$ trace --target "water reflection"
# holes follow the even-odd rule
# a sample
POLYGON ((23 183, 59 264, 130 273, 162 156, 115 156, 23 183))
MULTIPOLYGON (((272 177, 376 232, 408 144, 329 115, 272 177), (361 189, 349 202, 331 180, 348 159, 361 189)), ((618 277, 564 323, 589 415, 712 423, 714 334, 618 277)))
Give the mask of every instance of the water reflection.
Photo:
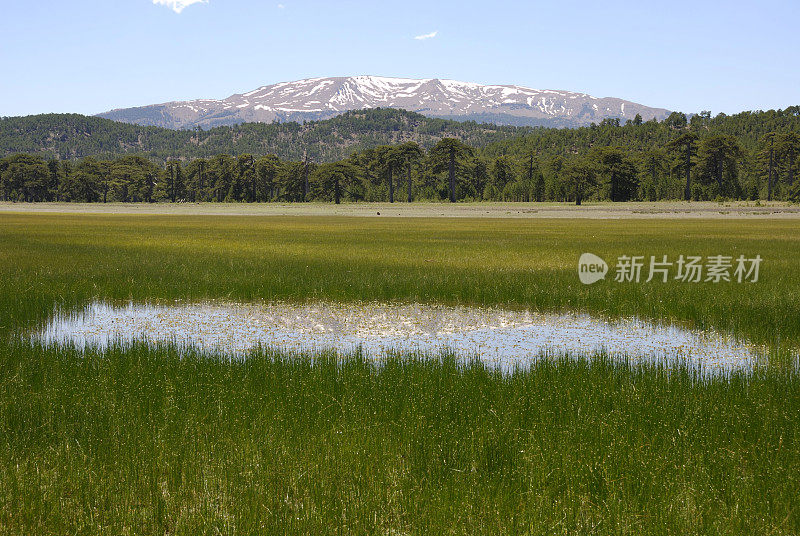
POLYGON ((206 351, 242 355, 259 345, 292 350, 334 349, 349 352, 359 346, 369 355, 379 357, 390 351, 438 352, 447 349, 464 356, 479 356, 481 360, 507 368, 528 363, 545 352, 590 355, 601 351, 638 360, 681 362, 712 371, 727 371, 751 368, 757 356, 751 347, 719 334, 657 325, 634 319, 611 322, 586 315, 546 314, 488 308, 387 304, 280 303, 254 304, 210 303, 163 305, 129 303, 121 307, 97 302, 78 312, 56 315, 35 337, 47 343, 71 343, 102 348, 112 342, 130 343, 135 340, 151 342, 169 342, 206 351))

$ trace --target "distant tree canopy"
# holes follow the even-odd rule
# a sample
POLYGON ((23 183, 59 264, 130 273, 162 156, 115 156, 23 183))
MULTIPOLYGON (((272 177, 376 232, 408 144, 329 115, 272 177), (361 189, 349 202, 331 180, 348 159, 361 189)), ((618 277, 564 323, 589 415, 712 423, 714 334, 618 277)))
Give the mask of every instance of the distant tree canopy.
POLYGON ((156 127, 145 127, 75 114, 50 114, 0 119, 0 157, 20 153, 36 153, 47 159, 74 160, 89 156, 106 159, 127 154, 139 154, 159 163, 174 159, 187 160, 212 157, 220 154, 265 156, 272 153, 284 160, 301 160, 305 156, 318 163, 344 159, 352 153, 383 145, 395 145, 412 140, 428 150, 443 137, 452 137, 477 147, 534 130, 526 127, 499 126, 439 119, 397 109, 371 109, 347 112, 332 119, 302 123, 248 123, 205 130, 174 130, 156 127))
MULTIPOLYGON (((433 120, 398 110, 376 110, 308 125, 273 125, 226 127, 205 133, 146 128, 159 142, 158 156, 148 153, 103 156, 103 152, 78 158, 63 158, 40 149, 54 137, 52 131, 33 153, 20 152, 0 158, 0 199, 11 201, 153 202, 158 201, 222 202, 383 201, 448 200, 557 201, 695 199, 773 199, 800 200, 800 107, 783 110, 712 116, 707 111, 690 118, 675 112, 662 122, 634 120, 621 125, 617 119, 578 129, 522 129, 458 123, 460 136, 450 121, 433 120), (222 152, 205 157, 194 157, 180 141, 184 135, 195 141, 189 144, 214 146, 212 132, 226 130, 228 136, 237 130, 257 141, 256 131, 278 135, 284 142, 264 138, 259 150, 222 152), (347 131, 360 140, 346 156, 331 160, 321 156, 333 152, 328 140, 307 141, 338 121, 337 138, 347 131), (273 143, 289 143, 292 159, 262 150, 273 143), (438 129, 420 144, 408 134, 438 129), (397 127, 391 139, 376 135, 397 127), (304 133, 297 138, 285 134, 294 130, 304 133), (368 132, 375 134, 369 143, 362 137, 368 132), (407 129, 410 120, 418 121, 411 131, 407 129)), ((85 132, 80 136, 99 146, 124 144, 125 128, 133 126, 110 122, 122 137, 113 141, 113 131, 85 132)), ((21 135, 3 133, 0 139, 3 148, 18 142, 21 135)), ((0 125, 5 129, 28 118, 1 120, 0 125)), ((233 139, 227 147, 240 148, 233 139)))

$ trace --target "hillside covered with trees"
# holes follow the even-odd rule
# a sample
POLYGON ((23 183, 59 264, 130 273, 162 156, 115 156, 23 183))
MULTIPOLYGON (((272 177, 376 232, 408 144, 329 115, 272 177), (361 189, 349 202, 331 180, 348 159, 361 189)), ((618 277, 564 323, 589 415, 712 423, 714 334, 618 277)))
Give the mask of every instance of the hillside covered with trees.
MULTIPOLYGON (((245 202, 474 200, 545 201, 697 199, 800 199, 800 106, 783 110, 712 116, 707 111, 690 118, 675 112, 662 122, 634 120, 621 125, 616 119, 579 129, 519 129, 460 123, 460 136, 451 135, 452 122, 391 110, 356 112, 324 122, 305 124, 246 125, 194 132, 137 127, 90 118, 82 126, 101 125, 101 131, 80 134, 86 139, 81 151, 97 146, 97 154, 76 159, 42 155, 31 132, 47 132, 47 128, 28 132, 32 150, 0 159, 0 199, 15 201, 151 202, 156 201, 190 201, 245 202), (138 146, 153 146, 153 151, 110 158, 101 149, 113 146, 138 146), (328 161, 322 155, 345 150, 338 140, 347 138, 360 140, 349 147, 347 156, 328 161), (212 147, 237 148, 201 157, 191 152, 192 145, 200 154, 212 147), (265 147, 280 146, 286 139, 292 142, 281 154, 267 152, 265 147), (238 152, 252 142, 252 152, 238 152), (258 142, 259 128, 266 138, 258 142), (219 130, 220 142, 211 134, 219 130)), ((59 139, 51 128, 48 138, 38 143, 55 147, 74 138, 75 132, 59 139)), ((3 133, 2 146, 6 151, 11 144, 3 133)), ((2 124, 5 129, 16 120, 11 119, 2 124)), ((11 136, 21 140, 21 132, 11 136)))
POLYGON ((220 154, 265 156, 272 153, 284 160, 295 160, 307 157, 316 162, 332 162, 347 157, 353 152, 384 145, 413 141, 425 148, 430 148, 441 138, 452 137, 474 146, 479 147, 527 132, 533 129, 429 118, 416 113, 393 109, 372 109, 345 113, 332 119, 302 123, 248 123, 209 129, 177 130, 148 126, 141 126, 75 114, 48 114, 0 119, 0 156, 22 153, 37 154, 47 159, 74 160, 89 156, 104 158, 135 154, 162 163, 172 159, 208 158, 220 154))

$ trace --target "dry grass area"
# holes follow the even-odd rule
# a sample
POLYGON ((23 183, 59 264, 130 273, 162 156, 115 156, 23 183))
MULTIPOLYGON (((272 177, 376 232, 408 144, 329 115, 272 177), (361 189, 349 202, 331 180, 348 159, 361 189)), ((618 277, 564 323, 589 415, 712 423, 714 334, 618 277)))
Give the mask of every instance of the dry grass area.
POLYGON ((748 218, 762 219, 767 218, 800 219, 800 205, 783 202, 692 202, 670 201, 671 202, 588 203, 579 207, 569 203, 403 203, 357 203, 337 205, 325 203, 261 203, 255 204, 233 203, 107 203, 18 203, 0 202, 0 212, 70 213, 105 214, 202 215, 313 216, 403 217, 414 218, 439 217, 472 218, 571 218, 604 219, 698 218, 707 219, 748 218))

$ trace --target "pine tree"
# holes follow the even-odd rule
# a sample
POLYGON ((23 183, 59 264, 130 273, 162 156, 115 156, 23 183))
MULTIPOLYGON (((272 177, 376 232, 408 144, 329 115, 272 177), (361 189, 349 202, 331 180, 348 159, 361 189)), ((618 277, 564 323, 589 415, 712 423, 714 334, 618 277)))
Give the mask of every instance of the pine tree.
POLYGON ((786 183, 790 188, 794 186, 795 180, 795 172, 798 161, 800 157, 800 136, 795 132, 785 132, 777 135, 775 141, 775 148, 781 169, 786 173, 786 183))
POLYGON ((456 202, 456 169, 458 164, 466 158, 474 156, 474 150, 457 139, 451 138, 443 138, 433 147, 429 153, 429 157, 431 161, 431 168, 434 173, 438 173, 446 169, 448 174, 448 190, 450 202, 456 202))
POLYGON ((411 203, 413 199, 412 188, 412 165, 420 161, 424 154, 422 148, 415 142, 407 142, 398 146, 396 149, 399 162, 405 165, 407 189, 407 202, 411 203))
POLYGON ((347 194, 352 186, 358 181, 359 169, 348 161, 338 161, 338 162, 321 164, 315 171, 315 177, 325 197, 332 194, 333 200, 336 205, 340 204, 343 194, 347 194))
POLYGON ((572 193, 576 206, 580 206, 585 198, 591 193, 596 184, 596 180, 597 170, 588 160, 575 158, 569 161, 563 169, 566 181, 572 193))
POLYGON ((685 181, 684 199, 687 201, 691 200, 691 171, 693 166, 692 157, 695 153, 695 146, 698 139, 697 135, 691 132, 688 132, 671 141, 666 147, 675 150, 682 149, 684 156, 683 167, 685 172, 686 182, 685 181))
POLYGON ((743 151, 735 137, 726 135, 718 135, 705 138, 699 143, 698 156, 699 177, 707 184, 714 182, 717 188, 717 194, 721 196, 737 195, 738 162, 743 156, 743 151))

